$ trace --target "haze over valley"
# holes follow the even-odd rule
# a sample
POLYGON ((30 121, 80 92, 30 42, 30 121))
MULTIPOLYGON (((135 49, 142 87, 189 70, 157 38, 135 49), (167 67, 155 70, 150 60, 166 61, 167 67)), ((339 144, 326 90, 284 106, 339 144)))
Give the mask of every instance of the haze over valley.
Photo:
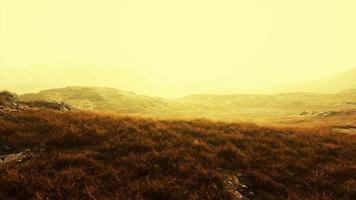
MULTIPOLYGON (((38 93, 31 93, 20 95, 20 99, 27 101, 50 101, 65 102, 76 108, 80 109, 121 114, 125 114, 163 118, 184 118, 186 119, 199 118, 227 121, 273 122, 280 122, 287 121, 294 118, 299 121, 302 118, 321 115, 333 111, 338 111, 356 109, 356 95, 354 86, 356 82, 356 68, 323 80, 300 84, 300 88, 299 92, 295 92, 268 94, 228 94, 224 95, 204 94, 193 94, 181 98, 171 99, 160 97, 154 97, 116 89, 112 88, 98 87, 79 87, 81 86, 44 90, 38 93), (328 93, 330 88, 327 83, 334 85, 333 93, 328 93)), ((285 86, 280 89, 284 90, 285 86)))

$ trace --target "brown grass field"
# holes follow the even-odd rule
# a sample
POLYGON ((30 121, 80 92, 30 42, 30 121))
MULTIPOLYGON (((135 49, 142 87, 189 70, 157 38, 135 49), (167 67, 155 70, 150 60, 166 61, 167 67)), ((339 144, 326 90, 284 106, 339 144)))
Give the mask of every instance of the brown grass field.
POLYGON ((89 112, 62 112, 45 110, 12 113, 0 117, 0 155, 6 155, 27 151, 32 155, 13 162, 0 162, 0 199, 52 199, 90 199, 94 200, 111 199, 237 199, 236 190, 248 199, 267 200, 307 200, 349 200, 356 199, 356 135, 336 133, 327 128, 307 128, 261 127, 257 125, 215 122, 204 120, 159 120, 88 113, 89 112), (228 182, 233 178, 238 179, 239 184, 228 182))

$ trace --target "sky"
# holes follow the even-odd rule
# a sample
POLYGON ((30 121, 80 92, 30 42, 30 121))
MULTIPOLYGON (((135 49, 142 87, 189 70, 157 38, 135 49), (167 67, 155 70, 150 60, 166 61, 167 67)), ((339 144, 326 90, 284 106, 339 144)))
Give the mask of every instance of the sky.
POLYGON ((20 92, 27 92, 56 87, 62 87, 71 85, 106 86, 155 96, 176 97, 194 93, 219 93, 246 92, 288 83, 318 79, 356 67, 356 1, 352 0, 223 0, 216 1, 196 0, 10 0, 0 0, 0 87, 20 92))

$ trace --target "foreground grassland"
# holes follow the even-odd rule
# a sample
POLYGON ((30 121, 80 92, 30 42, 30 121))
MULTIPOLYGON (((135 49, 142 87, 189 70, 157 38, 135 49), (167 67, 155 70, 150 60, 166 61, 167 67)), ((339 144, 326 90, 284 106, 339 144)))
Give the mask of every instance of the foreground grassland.
POLYGON ((0 199, 238 199, 237 191, 246 198, 263 200, 290 199, 321 199, 326 200, 345 199, 356 199, 356 135, 336 133, 327 128, 283 128, 261 127, 250 124, 232 124, 199 120, 186 121, 182 120, 158 120, 115 116, 82 112, 62 112, 46 110, 16 112, 0 116, 0 153, 6 161, 0 162, 0 199), (30 154, 14 161, 8 159, 3 155, 17 155, 22 152, 30 154), (228 180, 237 180, 235 184, 228 180))

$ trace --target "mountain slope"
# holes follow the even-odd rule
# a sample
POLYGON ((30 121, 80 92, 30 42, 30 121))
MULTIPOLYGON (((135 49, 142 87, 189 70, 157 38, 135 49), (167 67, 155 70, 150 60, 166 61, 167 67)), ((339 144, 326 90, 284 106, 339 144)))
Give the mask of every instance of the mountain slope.
POLYGON ((348 71, 338 74, 332 76, 325 79, 314 81, 307 82, 303 83, 291 84, 275 88, 269 91, 270 92, 311 92, 330 93, 334 93, 339 92, 343 90, 346 90, 356 88, 356 67, 348 71))

